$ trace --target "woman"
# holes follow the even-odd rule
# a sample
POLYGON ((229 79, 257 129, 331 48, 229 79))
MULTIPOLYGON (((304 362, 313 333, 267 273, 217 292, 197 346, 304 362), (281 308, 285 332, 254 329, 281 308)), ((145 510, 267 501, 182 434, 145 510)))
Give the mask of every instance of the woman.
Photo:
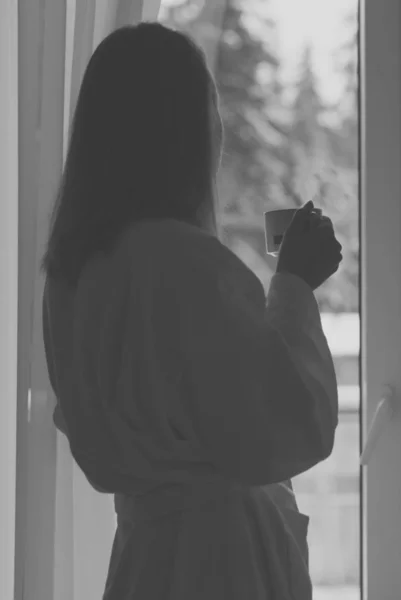
POLYGON ((216 88, 201 51, 190 39, 159 24, 149 23, 117 30, 101 43, 88 64, 78 99, 64 172, 54 212, 43 266, 46 276, 43 304, 43 329, 50 380, 58 401, 54 421, 67 436, 73 456, 95 490, 114 494, 118 523, 103 600, 224 600, 311 599, 311 585, 308 573, 306 537, 308 518, 298 512, 288 480, 331 455, 338 414, 336 377, 313 291, 337 269, 342 255, 329 218, 316 216, 311 202, 297 212, 285 236, 267 300, 258 278, 218 239, 215 211, 215 182, 222 150, 223 133, 216 88))

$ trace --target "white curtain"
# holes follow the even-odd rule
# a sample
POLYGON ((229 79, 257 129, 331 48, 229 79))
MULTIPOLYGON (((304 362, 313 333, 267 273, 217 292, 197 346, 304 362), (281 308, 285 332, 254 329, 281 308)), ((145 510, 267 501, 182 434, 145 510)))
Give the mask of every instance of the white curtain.
MULTIPOLYGON (((62 168, 69 125, 84 70, 95 47, 113 29, 145 19, 156 20, 161 0, 18 0, 18 250, 16 246, 16 217, 10 213, 6 241, 12 253, 6 267, 9 275, 8 313, 13 326, 9 340, 18 325, 18 352, 12 353, 7 363, 10 370, 18 357, 17 378, 8 377, 7 397, 11 398, 13 381, 18 382, 17 401, 17 452, 16 471, 9 467, 9 508, 12 500, 12 477, 17 481, 14 594, 8 561, 7 590, 0 588, 1 600, 100 600, 103 591, 115 525, 112 496, 98 494, 90 487, 82 473, 73 462, 66 439, 54 429, 52 414, 55 403, 47 377, 42 338, 41 303, 44 281, 38 270, 48 230, 48 215, 55 196, 62 168), (16 306, 16 263, 18 255, 18 316, 16 306)), ((9 21, 0 20, 0 50, 7 36, 3 36, 3 29, 16 25, 16 11, 9 10, 9 21)), ((10 207, 13 192, 16 205, 17 194, 10 182, 7 194, 10 207)), ((7 468, 0 463, 0 476, 7 468)), ((10 534, 8 550, 13 549, 10 534)))

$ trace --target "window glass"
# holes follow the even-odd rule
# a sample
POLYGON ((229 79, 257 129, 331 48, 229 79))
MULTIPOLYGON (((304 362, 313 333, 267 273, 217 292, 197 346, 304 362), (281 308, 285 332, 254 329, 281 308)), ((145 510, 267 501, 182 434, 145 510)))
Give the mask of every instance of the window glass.
POLYGON ((219 88, 221 113, 225 129, 225 147, 218 185, 219 197, 218 212, 221 220, 223 241, 256 273, 267 289, 277 260, 266 253, 263 213, 269 210, 296 207, 312 198, 332 220, 343 249, 344 259, 340 270, 316 292, 324 328, 334 358, 339 387, 340 418, 334 451, 328 459, 293 480, 300 510, 310 516, 309 536, 310 564, 316 600, 356 600, 360 595, 360 584, 359 409, 359 239, 358 235, 359 209, 358 168, 359 164, 357 46, 358 0, 163 0, 160 21, 191 34, 203 47, 219 88))

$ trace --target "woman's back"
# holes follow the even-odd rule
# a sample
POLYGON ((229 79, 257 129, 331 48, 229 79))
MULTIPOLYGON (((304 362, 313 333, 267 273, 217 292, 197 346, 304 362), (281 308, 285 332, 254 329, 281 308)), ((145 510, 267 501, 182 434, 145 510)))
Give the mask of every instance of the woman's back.
POLYGON ((96 490, 114 493, 118 524, 104 600, 159 597, 174 600, 294 598, 311 599, 311 587, 307 567, 306 535, 308 518, 300 514, 289 490, 276 484, 324 459, 317 431, 326 439, 335 434, 336 382, 313 293, 298 277, 282 276, 273 279, 267 311, 262 285, 244 264, 214 237, 193 226, 172 220, 144 221, 127 229, 110 256, 98 254, 85 265, 75 290, 48 279, 44 299, 44 334, 49 371, 73 455, 96 490), (286 335, 296 350, 287 355, 286 335), (308 369, 308 352, 313 354, 313 368, 308 369), (278 373, 284 360, 288 371, 278 373), (270 338, 276 352, 271 355, 270 338), (277 334, 284 349, 277 345, 277 334))

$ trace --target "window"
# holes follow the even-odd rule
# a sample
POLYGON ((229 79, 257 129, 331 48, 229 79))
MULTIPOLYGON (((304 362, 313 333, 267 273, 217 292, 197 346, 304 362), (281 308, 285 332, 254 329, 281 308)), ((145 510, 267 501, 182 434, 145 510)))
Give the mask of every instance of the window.
POLYGON ((384 384, 400 385, 399 362, 401 339, 399 312, 401 289, 400 179, 400 59, 401 14, 397 0, 386 2, 347 0, 241 0, 233 1, 163 0, 160 19, 192 34, 203 46, 220 91, 222 112, 226 131, 226 150, 219 187, 219 206, 224 240, 258 275, 267 288, 276 263, 265 252, 263 210, 297 205, 297 195, 304 201, 317 193, 318 203, 333 220, 346 255, 341 270, 317 292, 324 328, 333 354, 339 386, 340 418, 334 451, 328 460, 293 480, 301 509, 311 516, 309 535, 312 574, 316 600, 396 598, 401 587, 401 573, 395 557, 400 555, 401 526, 392 527, 399 513, 400 490, 396 462, 399 451, 399 422, 394 422, 386 429, 368 466, 360 470, 359 453, 384 384), (358 79, 358 55, 362 66, 358 79))
MULTIPOLYGON (((401 378, 400 360, 401 352, 401 203, 400 164, 401 160, 400 85, 401 61, 401 8, 398 0, 390 0, 384 3, 367 0, 361 4, 361 78, 362 83, 361 122, 361 232, 362 251, 361 276, 361 358, 363 411, 362 416, 362 437, 363 441, 386 384, 394 386, 396 404, 400 401, 401 378)), ((397 417, 383 432, 370 461, 364 469, 362 481, 363 519, 363 588, 368 600, 380 598, 398 599, 401 588, 401 573, 399 558, 401 554, 400 481, 399 473, 401 429, 400 421, 397 417)))
MULTIPOLYGON (((316 600, 356 600, 361 590, 364 600, 398 600, 401 588, 400 451, 401 430, 398 417, 383 431, 370 461, 361 473, 358 466, 359 433, 363 443, 385 383, 395 386, 399 399, 401 342, 401 183, 400 178, 401 146, 401 8, 398 0, 361 0, 360 30, 361 84, 359 155, 357 113, 351 108, 355 98, 355 34, 356 0, 295 0, 288 18, 288 0, 164 0, 160 18, 190 31, 200 41, 225 97, 233 100, 223 106, 229 143, 220 187, 225 240, 267 284, 275 263, 264 254, 264 234, 260 216, 270 206, 293 200, 294 189, 307 197, 317 189, 327 196, 327 210, 343 209, 344 189, 354 204, 341 226, 344 246, 355 259, 346 279, 338 277, 318 293, 325 327, 332 348, 339 382, 342 408, 335 449, 330 459, 296 479, 301 509, 311 515, 309 542, 316 600), (318 61, 313 39, 300 53, 300 38, 317 25, 321 53, 318 61), (348 76, 347 92, 336 96, 337 68, 348 76), (341 45, 337 64, 326 61, 329 44, 341 45), (331 135, 339 126, 339 114, 349 129, 349 135, 331 135), (289 126, 299 143, 285 147, 289 126), (291 121, 291 109, 296 103, 300 119, 291 121), (331 171, 324 159, 335 157, 336 170, 331 171), (307 144, 318 144, 311 155, 301 150, 307 144), (300 89, 314 102, 299 101, 300 89), (319 24, 332 15, 330 30, 319 24), (256 62, 258 85, 251 78, 256 62), (338 100, 330 108, 330 93, 338 100), (321 120, 316 120, 316 111, 322 111, 321 120), (249 160, 238 160, 245 152, 249 160)), ((15 490, 14 453, 17 441, 17 508, 14 599, 24 599, 24 583, 30 600, 83 594, 88 598, 105 574, 99 559, 86 570, 74 545, 83 549, 89 540, 101 547, 109 535, 103 507, 95 506, 87 494, 74 520, 72 496, 59 498, 65 517, 62 522, 51 521, 54 500, 48 492, 49 478, 56 477, 57 456, 65 457, 43 420, 32 427, 35 453, 28 458, 49 469, 43 483, 26 464, 26 398, 31 360, 34 364, 34 393, 42 384, 39 307, 31 323, 30 304, 40 296, 40 284, 32 277, 35 251, 36 216, 40 222, 62 159, 62 102, 58 101, 63 79, 64 2, 19 2, 18 11, 12 2, 0 3, 0 56, 1 106, 0 172, 2 194, 0 224, 2 228, 0 266, 6 293, 1 315, 2 380, 6 402, 0 402, 0 479, 5 484, 0 513, 6 560, 0 560, 0 577, 7 600, 12 598, 12 531, 15 490), (53 75, 47 81, 46 130, 41 133, 48 161, 38 216, 35 212, 35 176, 38 61, 38 47, 43 48, 47 67, 53 75), (18 440, 6 436, 15 436, 15 344, 18 324, 18 440), (17 204, 17 116, 19 129, 19 200, 17 204), (46 11, 46 45, 41 45, 44 6, 46 11), (20 87, 19 115, 16 111, 17 74, 20 87), (62 528, 63 545, 54 543, 62 528), (31 502, 29 512, 24 513, 27 496, 31 502), (17 324, 17 278, 19 287, 17 324), (18 224, 20 237, 15 248, 18 224)), ((89 0, 79 5, 86 19, 80 19, 81 33, 92 35, 91 13, 99 40, 113 25, 113 1, 89 0)), ((82 490, 78 476, 67 469, 61 476, 68 489, 82 490)), ((84 52, 91 42, 80 39, 84 52)), ((46 398, 35 394, 36 406, 46 398)), ((81 53, 77 64, 85 61, 81 53)))
POLYGON ((328 460, 293 480, 300 510, 311 517, 309 529, 310 563, 316 600, 334 597, 356 600, 360 596, 359 461, 359 254, 358 67, 358 6, 356 1, 320 0, 246 0, 222 3, 212 11, 210 4, 188 0, 163 3, 163 20, 190 31, 205 47, 220 93, 221 111, 225 126, 225 151, 219 184, 219 213, 224 240, 260 278, 267 289, 275 267, 275 260, 266 255, 262 212, 283 207, 293 208, 317 195, 316 205, 333 219, 345 256, 341 271, 317 291, 324 329, 333 353, 339 386, 340 419, 334 452, 328 460))

